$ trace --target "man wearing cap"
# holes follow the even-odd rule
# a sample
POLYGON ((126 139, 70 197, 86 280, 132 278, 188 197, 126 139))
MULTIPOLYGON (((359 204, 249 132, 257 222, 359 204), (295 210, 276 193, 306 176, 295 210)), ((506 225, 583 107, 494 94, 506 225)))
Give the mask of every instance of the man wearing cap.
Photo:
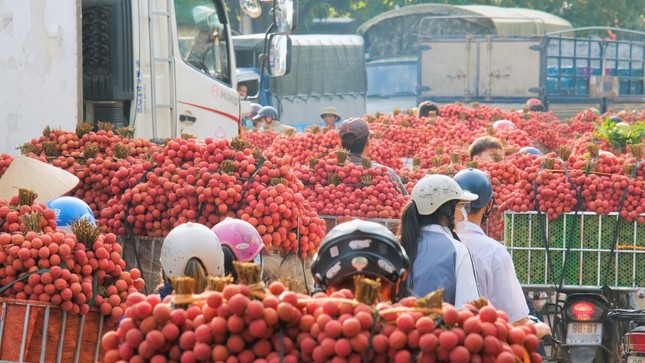
POLYGON ((408 192, 397 174, 390 168, 375 162, 369 158, 370 154, 370 133, 367 122, 360 118, 351 118, 344 121, 339 125, 338 129, 342 147, 350 152, 350 161, 357 165, 362 165, 362 160, 366 159, 371 162, 372 167, 386 167, 390 175, 390 180, 395 184, 402 195, 408 195, 408 192))
POLYGON ((320 115, 324 122, 326 127, 330 129, 336 129, 336 124, 341 118, 336 108, 331 106, 329 106, 324 109, 320 115))

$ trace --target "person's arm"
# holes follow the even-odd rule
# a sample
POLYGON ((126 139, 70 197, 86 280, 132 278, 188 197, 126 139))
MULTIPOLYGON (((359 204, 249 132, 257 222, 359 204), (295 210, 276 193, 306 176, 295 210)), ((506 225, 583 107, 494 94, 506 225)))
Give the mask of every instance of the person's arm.
POLYGON ((526 323, 529 311, 524 293, 516 276, 514 265, 512 259, 506 250, 500 249, 496 254, 494 260, 495 285, 494 290, 495 295, 496 307, 506 313, 511 323, 520 323, 523 319, 526 323))
POLYGON ((195 36, 193 45, 188 56, 188 58, 192 59, 203 60, 204 57, 209 47, 212 42, 213 36, 213 30, 208 27, 202 27, 196 36, 195 36))
POLYGON ((475 278, 474 265, 468 250, 464 245, 457 241, 456 248, 456 264, 455 268, 456 280, 455 307, 460 307, 466 303, 479 298, 480 296, 479 288, 475 278))
POLYGON ((500 276, 506 276, 505 280, 507 285, 501 286, 495 291, 500 292, 499 301, 497 308, 505 312, 514 326, 520 326, 529 323, 534 324, 538 338, 543 338, 544 336, 552 334, 550 327, 546 324, 542 322, 532 320, 528 318, 529 310, 525 296, 520 284, 516 276, 513 261, 507 251, 502 251, 505 253, 498 255, 499 259, 496 263, 500 276))
POLYGON ((391 182, 396 185, 398 189, 403 196, 407 196, 409 194, 408 193, 400 178, 396 172, 392 169, 388 167, 388 169, 390 176, 391 182))

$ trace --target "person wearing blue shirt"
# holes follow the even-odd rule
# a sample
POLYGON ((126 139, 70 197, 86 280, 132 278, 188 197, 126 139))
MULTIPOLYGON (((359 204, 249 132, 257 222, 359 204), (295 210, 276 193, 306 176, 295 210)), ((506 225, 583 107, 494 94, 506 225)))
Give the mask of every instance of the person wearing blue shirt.
POLYGON ((421 297, 443 287, 443 300, 458 307, 470 301, 478 299, 480 295, 475 276, 475 271, 468 248, 461 243, 453 232, 455 209, 459 201, 471 201, 477 199, 476 195, 465 191, 450 177, 443 175, 432 175, 422 178, 414 187, 411 194, 411 200, 402 213, 399 234, 401 243, 410 259, 411 267, 408 289, 415 295, 421 297))

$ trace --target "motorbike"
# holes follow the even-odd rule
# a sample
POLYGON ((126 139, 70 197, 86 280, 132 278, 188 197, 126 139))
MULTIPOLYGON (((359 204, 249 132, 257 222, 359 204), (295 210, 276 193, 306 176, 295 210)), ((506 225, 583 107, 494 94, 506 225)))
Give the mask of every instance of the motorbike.
POLYGON ((624 291, 615 291, 605 286, 597 289, 563 289, 559 292, 567 294, 564 299, 558 299, 554 305, 555 309, 554 322, 551 326, 554 334, 554 344, 551 357, 559 361, 582 363, 619 362, 624 352, 629 352, 634 358, 628 363, 645 363, 645 349, 645 329, 638 326, 645 326, 645 315, 642 311, 632 310, 631 304, 628 300, 629 295, 624 291), (626 340, 624 345, 621 339, 624 335, 626 340))
POLYGON ((618 309, 609 313, 609 319, 614 322, 613 326, 618 327, 626 325, 626 332, 623 337, 621 344, 622 363, 645 363, 645 310, 634 310, 618 309))
POLYGON ((562 318, 564 338, 561 347, 563 356, 566 361, 585 363, 610 361, 609 357, 615 344, 615 337, 612 338, 610 322, 607 318, 608 314, 611 310, 611 304, 603 292, 581 292, 567 294, 562 309, 562 318))

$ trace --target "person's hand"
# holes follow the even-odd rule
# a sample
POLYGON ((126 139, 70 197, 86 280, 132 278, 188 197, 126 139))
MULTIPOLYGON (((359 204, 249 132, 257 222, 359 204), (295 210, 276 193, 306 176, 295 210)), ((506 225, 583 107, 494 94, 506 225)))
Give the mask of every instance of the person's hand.
POLYGON ((538 338, 542 339, 544 337, 548 335, 552 335, 552 332, 550 327, 546 324, 542 322, 537 322, 533 323, 535 328, 537 332, 536 334, 538 338))

